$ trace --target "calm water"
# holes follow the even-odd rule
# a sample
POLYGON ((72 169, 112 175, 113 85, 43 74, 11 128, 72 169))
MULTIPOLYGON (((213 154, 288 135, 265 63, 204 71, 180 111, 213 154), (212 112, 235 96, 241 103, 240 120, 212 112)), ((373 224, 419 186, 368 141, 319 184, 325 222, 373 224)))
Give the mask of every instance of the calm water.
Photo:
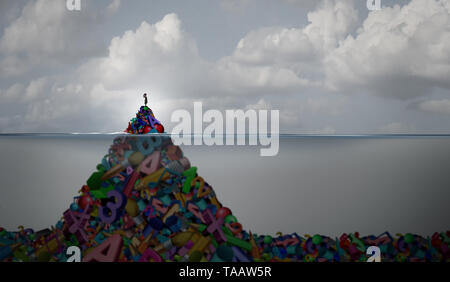
MULTIPOLYGON (((214 189, 223 205, 228 206, 247 230, 260 234, 290 233, 309 234, 318 233, 333 236, 346 232, 358 231, 363 234, 379 234, 385 231, 406 233, 411 232, 429 236, 435 231, 450 230, 450 136, 307 136, 281 135, 279 154, 274 157, 260 157, 258 146, 180 146, 194 167, 198 166, 198 172, 214 189)), ((31 134, 27 135, 0 135, 0 226, 15 231, 18 225, 39 229, 54 225, 73 200, 81 187, 107 152, 115 136, 111 135, 74 135, 54 134, 40 135, 31 134)))

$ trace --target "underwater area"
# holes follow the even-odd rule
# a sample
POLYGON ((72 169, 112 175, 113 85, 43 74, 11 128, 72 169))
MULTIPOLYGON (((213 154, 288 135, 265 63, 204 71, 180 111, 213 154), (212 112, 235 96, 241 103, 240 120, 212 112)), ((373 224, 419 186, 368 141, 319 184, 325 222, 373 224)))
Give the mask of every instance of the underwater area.
MULTIPOLYGON (((235 146, 180 145, 181 149, 192 165, 198 168, 197 172, 214 190, 220 202, 231 209, 245 230, 260 234, 292 233, 305 234, 322 234, 334 237, 346 232, 377 235, 389 230, 391 234, 408 232, 426 236, 449 229, 450 219, 450 136, 404 135, 332 136, 308 135, 280 135, 279 153, 272 157, 260 157, 260 146, 235 146)), ((0 136, 0 226, 9 230, 16 230, 19 225, 38 230, 55 225, 101 160, 108 152, 109 147, 117 135, 99 134, 6 134, 0 136)))

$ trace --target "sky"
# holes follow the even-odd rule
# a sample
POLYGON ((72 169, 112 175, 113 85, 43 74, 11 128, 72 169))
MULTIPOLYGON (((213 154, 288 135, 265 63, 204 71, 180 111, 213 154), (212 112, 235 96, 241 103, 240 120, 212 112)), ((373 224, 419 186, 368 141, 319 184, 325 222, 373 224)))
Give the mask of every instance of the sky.
POLYGON ((450 0, 381 0, 382 10, 368 11, 366 1, 338 0, 281 0, 219 0, 159 1, 81 0, 81 11, 68 11, 65 0, 1 0, 0 5, 0 133, 37 132, 121 132, 143 102, 142 93, 149 93, 149 105, 168 133, 175 124, 171 122, 171 114, 178 109, 192 110, 194 101, 202 101, 204 110, 213 109, 265 109, 280 110, 280 133, 353 134, 398 133, 450 133, 450 0))

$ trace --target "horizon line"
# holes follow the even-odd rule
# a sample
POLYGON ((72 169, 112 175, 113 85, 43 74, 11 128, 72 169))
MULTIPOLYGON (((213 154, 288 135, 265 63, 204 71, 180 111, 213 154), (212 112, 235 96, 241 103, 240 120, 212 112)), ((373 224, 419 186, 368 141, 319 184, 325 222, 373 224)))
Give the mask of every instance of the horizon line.
MULTIPOLYGON (((450 133, 335 133, 337 134, 311 132, 305 133, 277 133, 265 132, 261 134, 298 137, 305 136, 341 137, 369 137, 384 136, 388 137, 390 136, 394 137, 396 136, 400 137, 405 136, 405 137, 410 136, 441 136, 443 137, 450 136, 450 133)), ((124 132, 13 132, 9 133, 0 133, 0 136, 23 136, 28 135, 32 136, 47 135, 59 135, 57 136, 72 135, 76 136, 79 135, 113 135, 136 136, 150 136, 154 135, 175 136, 205 136, 205 135, 197 133, 174 134, 170 133, 158 133, 136 134, 131 134, 124 132)), ((241 134, 236 133, 232 134, 219 134, 209 135, 205 137, 226 136, 248 136, 259 135, 258 133, 254 134, 246 133, 241 134)))

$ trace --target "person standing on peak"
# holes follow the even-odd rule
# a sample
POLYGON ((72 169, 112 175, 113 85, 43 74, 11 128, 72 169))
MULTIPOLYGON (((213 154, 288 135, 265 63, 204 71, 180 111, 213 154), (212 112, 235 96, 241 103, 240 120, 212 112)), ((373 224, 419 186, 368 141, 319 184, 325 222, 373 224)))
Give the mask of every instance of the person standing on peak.
POLYGON ((143 95, 144 99, 144 103, 146 107, 148 102, 147 96, 147 93, 144 93, 143 95))

